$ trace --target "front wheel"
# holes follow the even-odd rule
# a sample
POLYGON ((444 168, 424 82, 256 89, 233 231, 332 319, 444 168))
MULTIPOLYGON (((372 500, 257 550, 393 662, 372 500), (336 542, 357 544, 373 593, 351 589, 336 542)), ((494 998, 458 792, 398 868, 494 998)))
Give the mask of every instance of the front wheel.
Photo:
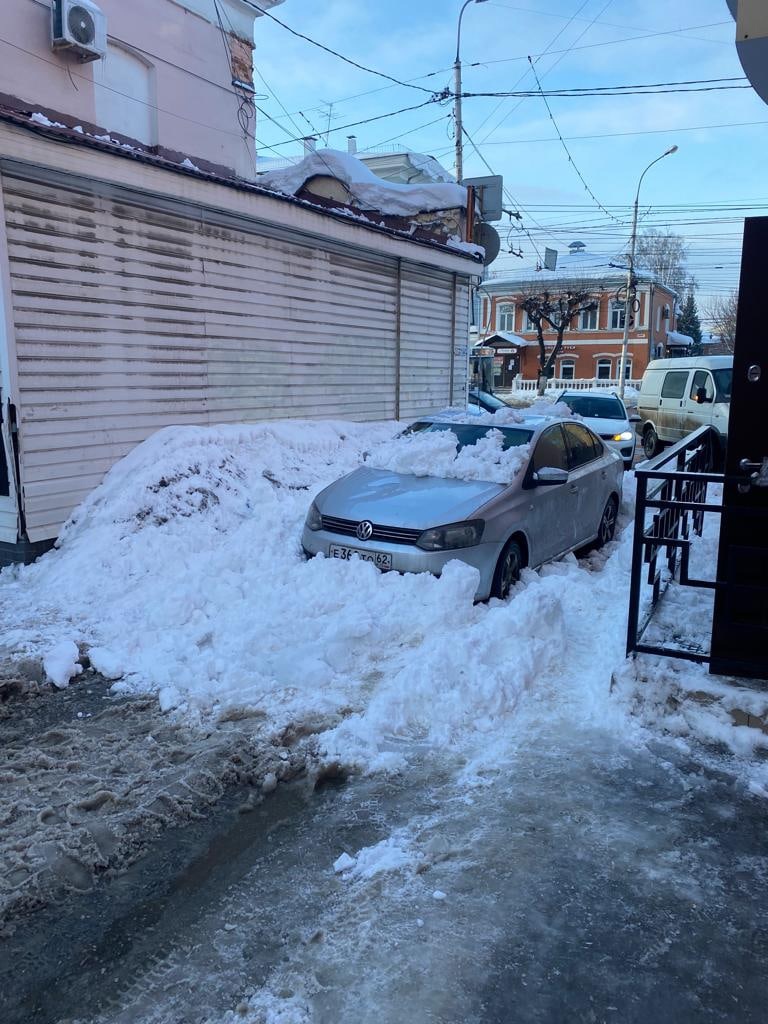
POLYGON ((519 581, 523 563, 523 555, 519 544, 515 541, 509 541, 500 555, 496 568, 491 592, 491 596, 504 600, 507 598, 513 586, 519 581))
POLYGON ((603 511, 598 529, 595 547, 602 548, 612 540, 614 536, 617 522, 618 504, 617 499, 612 495, 607 502, 603 511))
POLYGON ((652 426, 647 426, 643 434, 643 448, 646 458, 650 459, 657 455, 661 452, 662 447, 655 430, 652 426))

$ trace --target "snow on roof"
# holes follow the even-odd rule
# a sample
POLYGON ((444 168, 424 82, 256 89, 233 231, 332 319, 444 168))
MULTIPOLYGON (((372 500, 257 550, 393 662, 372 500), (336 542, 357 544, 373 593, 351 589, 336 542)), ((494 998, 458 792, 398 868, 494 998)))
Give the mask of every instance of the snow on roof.
POLYGON ((257 183, 264 188, 289 195, 296 195, 310 178, 317 176, 333 177, 343 182, 362 208, 373 209, 389 215, 410 216, 418 213, 466 207, 466 189, 456 184, 441 182, 408 185, 385 181, 373 173, 361 160, 350 154, 324 148, 309 154, 297 164, 257 175, 257 183))
POLYGON ((495 339, 500 339, 506 343, 520 347, 532 346, 538 344, 538 342, 526 339, 510 332, 498 330, 489 335, 475 344, 479 346, 487 345, 495 339))
POLYGON ((680 332, 667 330, 667 342, 676 345, 692 346, 695 343, 693 338, 680 332))
MULTIPOLYGON (((529 267, 497 277, 490 277, 482 283, 485 289, 497 289, 510 286, 519 287, 530 284, 542 287, 577 281, 614 282, 622 282, 626 280, 626 269, 621 258, 592 253, 582 250, 574 250, 567 254, 558 256, 557 267, 554 271, 529 267)), ((646 269, 636 266, 636 275, 639 281, 660 283, 655 275, 646 269)))
POLYGON ((455 183, 455 179, 433 156, 408 151, 404 155, 408 161, 412 166, 434 182, 455 183))

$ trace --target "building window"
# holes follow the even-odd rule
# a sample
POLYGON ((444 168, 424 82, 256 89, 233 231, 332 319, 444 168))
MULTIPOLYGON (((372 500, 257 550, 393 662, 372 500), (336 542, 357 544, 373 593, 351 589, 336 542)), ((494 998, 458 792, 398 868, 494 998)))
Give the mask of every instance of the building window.
POLYGON ((597 329, 598 323, 598 309, 596 307, 592 309, 582 311, 580 317, 579 328, 583 331, 593 331, 597 329))
POLYGON ((503 331, 510 332, 514 332, 515 305, 511 304, 502 304, 497 307, 497 329, 503 331))
POLYGON ((625 304, 614 300, 611 304, 611 330, 623 330, 625 323, 625 304))
POLYGON ((631 379, 632 375, 632 362, 628 359, 625 363, 624 371, 625 381, 631 379))
MULTIPOLYGON (((524 330, 527 332, 531 332, 536 333, 537 329, 536 325, 531 319, 527 312, 525 315, 525 321, 524 330)), ((542 324, 543 329, 544 328, 545 324, 542 324)))
POLYGON ((560 365, 560 378, 564 380, 571 380, 575 379, 575 362, 572 360, 563 360, 560 365))
POLYGON ((602 380, 606 380, 611 378, 611 360, 607 358, 602 358, 597 360, 596 371, 596 378, 602 380))

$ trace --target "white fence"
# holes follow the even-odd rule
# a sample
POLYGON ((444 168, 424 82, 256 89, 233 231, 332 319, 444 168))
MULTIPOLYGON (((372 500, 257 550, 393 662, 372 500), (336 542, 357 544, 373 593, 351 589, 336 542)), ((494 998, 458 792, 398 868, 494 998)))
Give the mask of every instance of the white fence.
MULTIPOLYGON (((579 379, 551 378, 547 384, 547 391, 578 390, 585 390, 599 388, 607 388, 618 389, 620 382, 619 378, 602 379, 595 378, 589 379, 579 379)), ((494 389, 499 393, 535 392, 538 388, 538 380, 515 378, 510 386, 494 389)), ((641 381, 640 379, 626 379, 625 387, 639 389, 641 381)))

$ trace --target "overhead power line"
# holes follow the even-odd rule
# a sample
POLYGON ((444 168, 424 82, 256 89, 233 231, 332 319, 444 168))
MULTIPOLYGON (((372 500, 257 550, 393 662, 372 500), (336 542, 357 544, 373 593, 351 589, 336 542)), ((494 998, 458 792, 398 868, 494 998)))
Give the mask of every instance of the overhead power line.
POLYGON ((249 6, 276 23, 291 34, 307 42, 329 54, 358 69, 377 76, 398 85, 431 94, 434 90, 405 81, 396 78, 383 72, 368 67, 340 53, 312 38, 294 29, 252 0, 242 0, 249 6))
POLYGON ((613 220, 618 222, 618 220, 599 200, 588 184, 575 162, 561 133, 545 95, 542 89, 539 77, 536 71, 533 60, 529 58, 531 69, 539 89, 539 92, 543 100, 554 128, 571 165, 588 193, 600 210, 613 220))

